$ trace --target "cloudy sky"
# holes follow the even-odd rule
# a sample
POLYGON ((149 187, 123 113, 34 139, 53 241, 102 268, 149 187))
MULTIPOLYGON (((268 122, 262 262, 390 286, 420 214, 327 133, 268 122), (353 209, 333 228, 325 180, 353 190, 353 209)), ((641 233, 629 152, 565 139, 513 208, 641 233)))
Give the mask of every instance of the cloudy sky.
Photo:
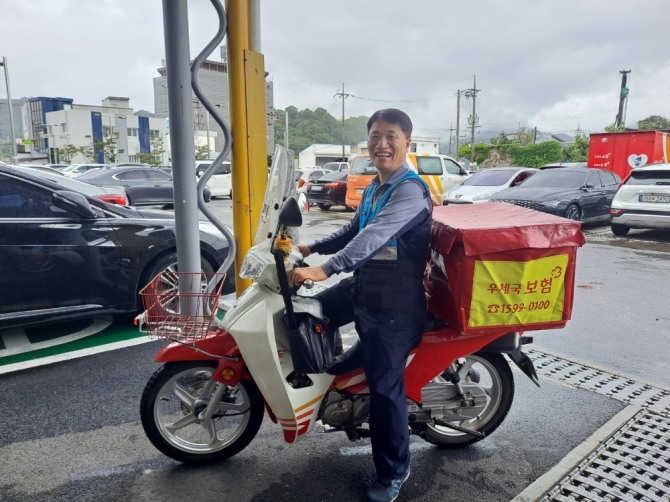
MULTIPOLYGON (((475 75, 477 88, 476 111, 482 131, 515 132, 521 125, 547 132, 597 132, 615 121, 622 70, 630 70, 626 126, 653 114, 670 118, 670 5, 667 0, 459 0, 261 0, 262 46, 266 68, 274 82, 275 107, 324 108, 339 119, 343 105, 334 95, 342 90, 351 95, 345 102, 345 116, 368 115, 380 107, 401 107, 412 116, 417 134, 447 136, 456 123, 457 91, 473 88, 475 75)), ((8 58, 12 97, 53 96, 69 97, 82 104, 98 104, 107 96, 129 96, 132 108, 154 111, 152 82, 165 55, 162 4, 159 0, 0 0, 0 55, 8 58)), ((208 0, 190 0, 191 53, 195 56, 216 32, 215 12, 208 0)), ((461 98, 461 129, 472 111, 472 100, 461 98)), ((209 59, 220 60, 218 49, 209 59)), ((3 84, 0 95, 6 98, 3 84)))

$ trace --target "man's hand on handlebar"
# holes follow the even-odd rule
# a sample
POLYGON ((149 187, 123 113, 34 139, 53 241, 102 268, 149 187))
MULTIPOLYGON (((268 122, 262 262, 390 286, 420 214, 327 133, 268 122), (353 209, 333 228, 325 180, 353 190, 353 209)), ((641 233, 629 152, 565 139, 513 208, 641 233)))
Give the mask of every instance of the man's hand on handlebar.
POLYGON ((297 245, 298 249, 303 256, 304 257, 308 257, 311 253, 309 246, 303 244, 299 244, 297 245))
POLYGON ((317 266, 313 267, 295 267, 289 274, 289 281, 298 286, 302 285, 304 281, 309 280, 316 282, 326 280, 328 277, 321 267, 317 266))

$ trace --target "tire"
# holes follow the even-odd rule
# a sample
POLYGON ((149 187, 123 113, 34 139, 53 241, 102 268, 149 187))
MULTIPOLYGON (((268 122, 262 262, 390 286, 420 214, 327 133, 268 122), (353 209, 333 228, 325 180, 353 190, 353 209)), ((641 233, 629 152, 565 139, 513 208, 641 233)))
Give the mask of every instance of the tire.
POLYGON ((324 211, 328 211, 331 207, 333 205, 326 203, 317 203, 317 205, 320 209, 324 211))
POLYGON ((566 209, 565 217, 569 219, 577 221, 581 221, 581 210, 578 205, 573 203, 569 205, 566 209))
MULTIPOLYGON (((146 268, 142 275, 142 280, 139 285, 137 293, 138 298, 140 297, 139 292, 154 278, 160 273, 162 276, 162 283, 160 287, 162 292, 167 294, 174 290, 175 294, 178 290, 177 259, 177 255, 176 251, 172 251, 160 257, 146 268)), ((208 274, 215 272, 214 267, 205 258, 201 258, 201 271, 208 274)), ((162 305, 167 312, 175 313, 175 310, 168 304, 162 305)))
POLYGON ((263 421, 264 410, 263 397, 254 382, 245 380, 234 387, 227 387, 213 418, 198 420, 197 415, 203 411, 209 402, 209 395, 202 395, 211 381, 211 375, 217 366, 217 361, 189 361, 176 363, 167 363, 154 373, 145 387, 140 404, 140 415, 143 428, 149 440, 162 453, 180 462, 191 464, 204 464, 222 461, 242 451, 255 437, 263 421))
MULTIPOLYGON (((474 418, 453 420, 445 420, 470 430, 476 431, 488 436, 502 423, 509 411, 513 401, 514 393, 514 382, 512 373, 508 363, 502 354, 494 353, 476 353, 461 359, 457 362, 462 385, 469 386, 483 397, 482 390, 485 394, 486 401, 481 410, 474 418), (478 375, 478 379, 472 379, 473 368, 478 375)), ((423 439, 442 448, 460 448, 477 442, 484 438, 438 425, 432 421, 421 433, 423 439)), ((437 377, 433 382, 445 385, 453 385, 441 377, 437 377)), ((468 412, 468 408, 458 408, 462 411, 468 412)))
POLYGON ((626 236, 629 232, 630 228, 624 225, 618 224, 613 224, 615 223, 611 224, 611 229, 612 233, 616 236, 626 236))

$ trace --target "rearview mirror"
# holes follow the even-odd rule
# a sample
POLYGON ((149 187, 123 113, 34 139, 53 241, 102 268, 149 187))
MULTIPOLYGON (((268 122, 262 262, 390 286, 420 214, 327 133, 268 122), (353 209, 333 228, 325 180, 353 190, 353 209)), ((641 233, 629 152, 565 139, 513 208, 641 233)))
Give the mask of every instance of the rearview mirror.
POLYGON ((279 224, 290 227, 300 227, 302 224, 302 213, 295 197, 291 196, 286 199, 279 214, 278 220, 279 224))

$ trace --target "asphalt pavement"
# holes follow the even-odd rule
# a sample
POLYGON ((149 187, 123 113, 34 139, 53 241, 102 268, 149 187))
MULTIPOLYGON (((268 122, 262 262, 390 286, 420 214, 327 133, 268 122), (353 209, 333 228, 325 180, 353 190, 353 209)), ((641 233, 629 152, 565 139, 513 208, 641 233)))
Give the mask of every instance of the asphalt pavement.
MULTIPOLYGON (((670 500, 670 345, 665 343, 670 322, 666 291, 670 278, 670 234, 635 230, 626 238, 614 238, 607 227, 586 227, 587 243, 578 253, 574 316, 565 329, 533 332, 535 343, 527 347, 540 375, 541 389, 515 370, 516 400, 505 422, 490 438, 461 450, 441 450, 417 438, 412 438, 413 471, 398 500, 437 501, 465 500, 502 501, 670 500)), ((161 342, 141 343, 99 352, 80 353, 77 358, 0 374, 0 460, 0 500, 9 502, 40 501, 180 501, 186 499, 273 501, 321 501, 362 500, 365 483, 374 477, 368 441, 349 442, 344 435, 311 433, 292 447, 283 443, 279 429, 266 418, 258 436, 247 449, 222 464, 196 468, 183 466, 159 454, 145 437, 138 419, 138 401, 145 383, 157 366, 151 361, 161 342)), ((338 228, 352 213, 313 210, 301 232, 305 242, 338 228)), ((226 218, 230 203, 226 199, 212 202, 226 218)), ((319 263, 323 258, 314 255, 309 261, 319 263)))

